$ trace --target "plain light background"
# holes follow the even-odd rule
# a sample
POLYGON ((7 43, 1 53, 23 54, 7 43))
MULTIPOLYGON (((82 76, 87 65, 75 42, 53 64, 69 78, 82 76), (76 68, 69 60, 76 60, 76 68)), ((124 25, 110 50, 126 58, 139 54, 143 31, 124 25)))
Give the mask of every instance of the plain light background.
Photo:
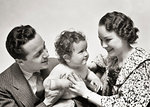
POLYGON ((50 57, 56 57, 54 46, 55 38, 59 35, 61 31, 65 30, 72 29, 83 32, 86 35, 88 43, 88 49, 90 56, 88 62, 92 59, 99 53, 105 54, 105 51, 101 47, 98 38, 98 34, 97 32, 99 19, 105 14, 114 10, 123 12, 133 20, 136 27, 138 27, 140 31, 139 33, 139 37, 137 46, 143 47, 145 49, 150 53, 150 47, 149 49, 150 43, 150 11, 149 4, 150 4, 149 0, 0 0, 0 41, 1 39, 0 46, 0 73, 12 64, 14 60, 8 53, 5 47, 6 38, 11 29, 19 25, 24 25, 29 24, 35 28, 37 32, 41 35, 46 42, 47 47, 50 55, 50 57))

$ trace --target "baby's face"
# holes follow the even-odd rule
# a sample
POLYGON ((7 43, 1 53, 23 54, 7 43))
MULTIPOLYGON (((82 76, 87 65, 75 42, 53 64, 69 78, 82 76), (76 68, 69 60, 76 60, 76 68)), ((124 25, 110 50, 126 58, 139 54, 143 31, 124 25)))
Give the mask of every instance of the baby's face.
POLYGON ((70 62, 69 66, 70 65, 73 67, 80 67, 84 65, 86 65, 87 61, 89 57, 89 55, 87 51, 87 41, 80 41, 79 43, 75 43, 74 41, 73 46, 72 56, 70 57, 70 61, 69 64, 70 62))

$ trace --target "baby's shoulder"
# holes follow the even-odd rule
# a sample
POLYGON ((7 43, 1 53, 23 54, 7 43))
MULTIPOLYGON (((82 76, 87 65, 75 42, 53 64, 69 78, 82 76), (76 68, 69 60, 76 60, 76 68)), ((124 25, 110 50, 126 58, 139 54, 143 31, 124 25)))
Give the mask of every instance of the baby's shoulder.
POLYGON ((68 74, 72 72, 72 68, 71 70, 68 66, 62 64, 58 64, 58 65, 54 67, 54 68, 51 72, 51 74, 68 74))

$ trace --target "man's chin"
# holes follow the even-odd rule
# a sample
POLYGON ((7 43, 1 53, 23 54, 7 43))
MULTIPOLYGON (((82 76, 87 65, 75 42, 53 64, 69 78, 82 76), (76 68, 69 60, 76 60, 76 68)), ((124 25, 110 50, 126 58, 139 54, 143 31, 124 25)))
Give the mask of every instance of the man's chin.
POLYGON ((49 66, 47 65, 49 64, 42 66, 41 69, 48 69, 49 66))

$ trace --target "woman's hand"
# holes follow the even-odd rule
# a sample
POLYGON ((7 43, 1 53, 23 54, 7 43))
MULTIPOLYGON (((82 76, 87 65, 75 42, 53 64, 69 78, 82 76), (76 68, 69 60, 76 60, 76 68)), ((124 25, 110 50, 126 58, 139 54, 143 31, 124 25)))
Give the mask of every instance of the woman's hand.
POLYGON ((71 85, 70 90, 77 94, 78 95, 82 97, 95 104, 99 106, 101 106, 101 101, 100 103, 101 96, 96 93, 89 90, 86 86, 84 82, 79 76, 74 73, 71 74, 73 75, 68 76, 68 81, 69 79, 72 83, 72 87, 71 85))
POLYGON ((72 87, 71 85, 70 90, 77 94, 77 95, 82 96, 86 95, 86 94, 89 90, 86 86, 84 82, 81 77, 80 77, 74 73, 71 73, 73 74, 68 76, 68 81, 69 79, 72 83, 72 87))

